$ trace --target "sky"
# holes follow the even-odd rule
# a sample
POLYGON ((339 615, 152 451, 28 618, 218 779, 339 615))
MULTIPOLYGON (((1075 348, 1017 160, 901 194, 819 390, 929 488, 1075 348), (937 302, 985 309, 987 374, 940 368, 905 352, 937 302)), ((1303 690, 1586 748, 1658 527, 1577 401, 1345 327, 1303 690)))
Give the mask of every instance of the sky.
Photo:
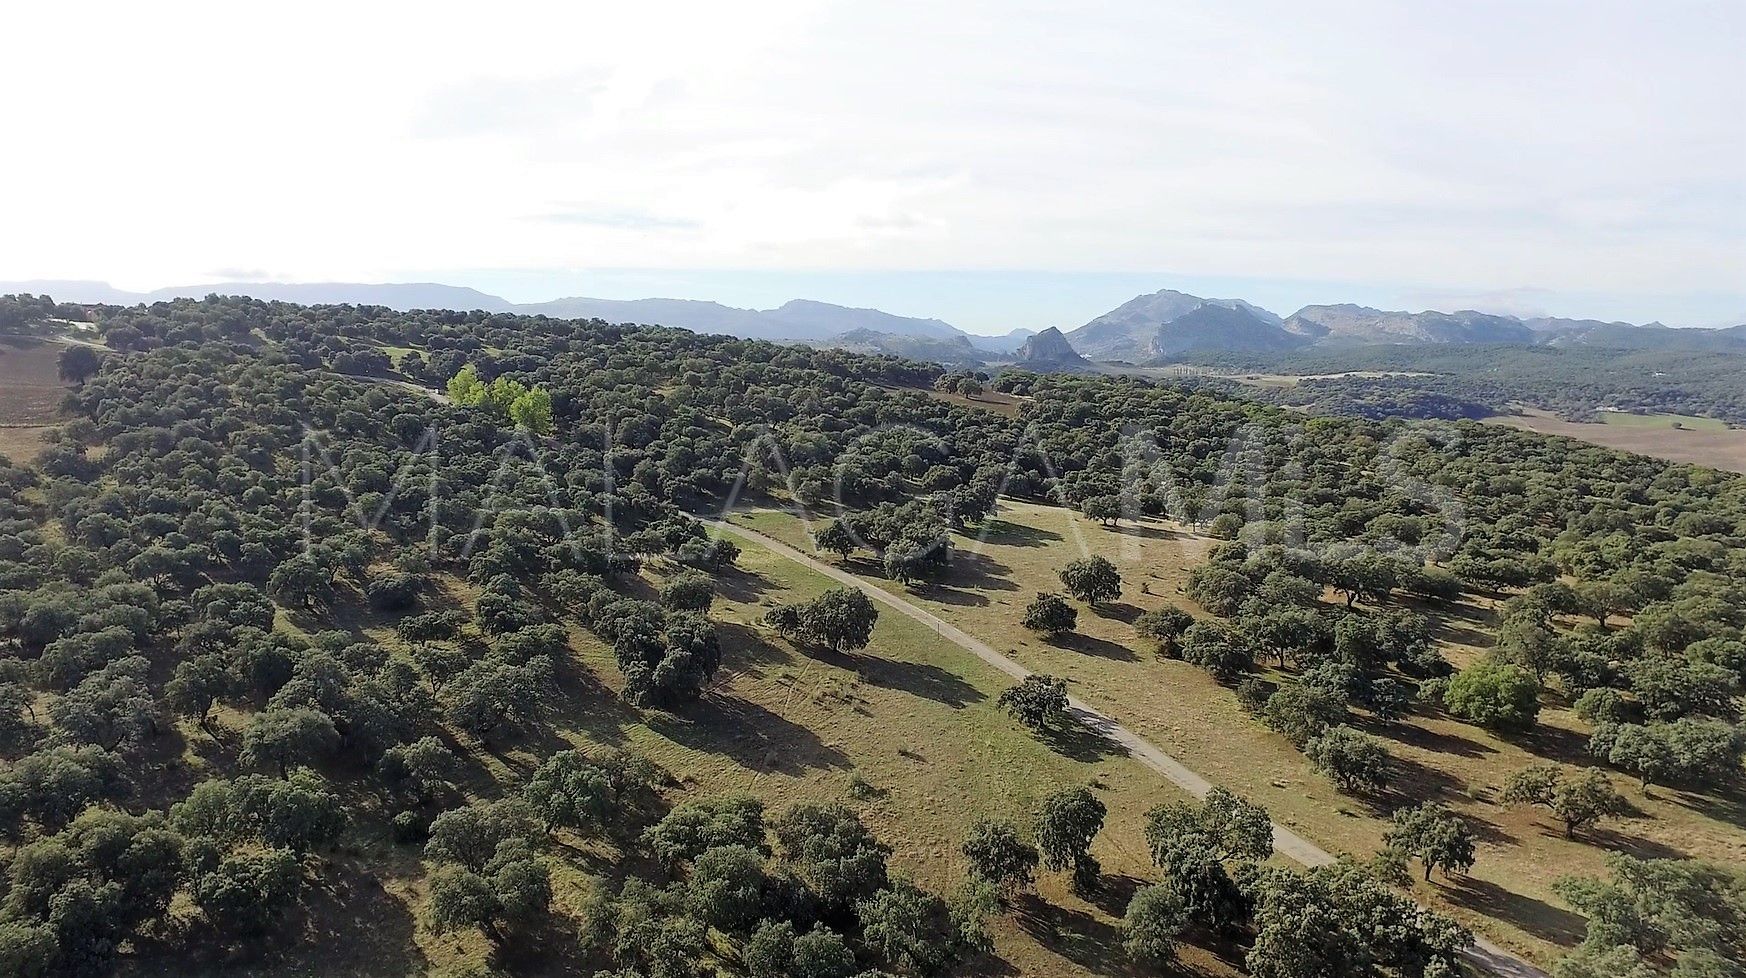
POLYGON ((1165 288, 1251 300, 1285 314, 1312 301, 1562 315, 1707 326, 1746 320, 1746 2, 1263 2, 1179 0, 1056 3, 763 0, 753 3, 308 3, 23 4, 7 14, 12 43, 0 65, 8 132, 0 162, 0 279, 92 278, 135 289, 229 280, 449 282, 528 302, 568 295, 706 298, 762 308, 799 296, 941 318, 974 332, 1077 325, 1139 293, 1165 288))

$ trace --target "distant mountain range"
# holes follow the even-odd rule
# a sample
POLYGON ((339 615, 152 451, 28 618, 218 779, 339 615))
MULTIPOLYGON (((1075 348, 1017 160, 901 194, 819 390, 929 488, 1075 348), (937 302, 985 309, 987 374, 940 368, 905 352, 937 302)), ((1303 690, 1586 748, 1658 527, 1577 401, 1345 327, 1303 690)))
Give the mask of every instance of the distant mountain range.
POLYGON ((1064 335, 1076 351, 1094 360, 1155 364, 1186 353, 1216 351, 1263 353, 1305 348, 1390 344, 1486 344, 1587 345, 1645 349, 1746 352, 1746 325, 1724 329, 1673 329, 1654 322, 1647 325, 1541 317, 1529 319, 1464 310, 1451 313, 1388 311, 1350 304, 1309 305, 1284 318, 1243 300, 1201 298, 1168 289, 1136 298, 1064 335))
POLYGON ((746 338, 804 343, 936 361, 954 367, 978 367, 1008 361, 1052 369, 1080 367, 1088 360, 1154 364, 1192 353, 1225 351, 1259 353, 1358 345, 1514 343, 1557 346, 1579 344, 1610 347, 1746 353, 1746 325, 1721 330, 1540 317, 1528 319, 1470 311, 1408 313, 1348 304, 1310 305, 1284 317, 1241 299, 1204 298, 1168 289, 1137 297, 1069 332, 1016 330, 1001 336, 973 335, 938 319, 922 319, 798 298, 768 310, 738 308, 711 301, 657 298, 622 300, 571 297, 536 303, 517 303, 470 288, 433 283, 392 284, 229 282, 130 293, 93 280, 0 282, 0 293, 46 294, 63 301, 127 305, 227 293, 307 304, 335 303, 485 311, 664 325, 746 338))
POLYGON ((970 334, 937 319, 922 319, 798 298, 770 310, 738 308, 711 301, 661 298, 622 300, 571 297, 536 303, 517 303, 470 288, 431 283, 386 284, 229 282, 133 292, 116 289, 104 282, 41 280, 0 283, 0 294, 25 293, 50 295, 60 301, 130 305, 217 294, 236 295, 306 304, 345 303, 405 309, 429 308, 484 311, 673 326, 695 331, 782 342, 806 342, 946 362, 956 366, 980 366, 990 359, 1008 359, 1035 331, 1022 329, 998 336, 970 334))

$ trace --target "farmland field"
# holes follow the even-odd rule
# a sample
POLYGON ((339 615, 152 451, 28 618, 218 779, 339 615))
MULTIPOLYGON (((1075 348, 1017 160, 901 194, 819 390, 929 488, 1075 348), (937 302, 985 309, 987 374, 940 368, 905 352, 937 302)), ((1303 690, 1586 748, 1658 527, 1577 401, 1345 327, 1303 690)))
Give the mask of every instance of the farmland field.
POLYGON ((37 425, 52 422, 57 418, 60 401, 67 388, 58 376, 57 359, 64 344, 31 338, 0 337, 0 425, 37 425))
POLYGON ((1611 448, 1668 460, 1708 466, 1729 471, 1746 472, 1746 429, 1728 427, 1714 419, 1669 415, 1637 415, 1620 412, 1606 412, 1604 423, 1569 422, 1545 412, 1530 410, 1521 415, 1507 415, 1488 418, 1487 422, 1545 434, 1563 436, 1611 448), (1678 430, 1671 426, 1675 419, 1683 424, 1678 430))

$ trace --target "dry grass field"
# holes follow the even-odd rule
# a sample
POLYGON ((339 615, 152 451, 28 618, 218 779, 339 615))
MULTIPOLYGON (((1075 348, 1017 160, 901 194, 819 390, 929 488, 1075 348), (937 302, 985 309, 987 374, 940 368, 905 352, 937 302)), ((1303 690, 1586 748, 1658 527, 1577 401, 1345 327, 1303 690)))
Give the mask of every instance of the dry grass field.
MULTIPOLYGON (((1012 418, 1018 416, 1026 398, 994 391, 985 391, 972 397, 955 392, 938 391, 931 388, 918 387, 909 389, 918 390, 938 400, 964 407, 968 407, 991 411, 1002 416, 1012 418)), ((891 387, 891 391, 901 388, 891 387)))
MULTIPOLYGON (((1746 865, 1746 795, 1691 795, 1659 787, 1647 798, 1626 777, 1615 778, 1639 811, 1636 818, 1610 824, 1589 841, 1568 841, 1545 815, 1496 803, 1506 778, 1523 767, 1550 761, 1582 764, 1586 731, 1564 705, 1549 701, 1535 734, 1510 741, 1448 717, 1419 714, 1397 724, 1363 723, 1366 730, 1384 739, 1398 767, 1394 797, 1368 802, 1341 795, 1286 741, 1243 712, 1231 692, 1191 665, 1158 657, 1129 624, 1142 611, 1170 604, 1203 614, 1180 593, 1188 571, 1212 543, 1169 522, 1149 521, 1107 529, 1065 510, 1002 500, 999 515, 976 537, 955 539, 954 570, 944 583, 908 590, 910 599, 1001 649, 1028 668, 1068 678, 1076 695, 1108 713, 1200 773, 1269 808, 1276 818, 1332 851, 1368 854, 1380 845, 1393 806, 1431 798, 1471 818, 1481 835, 1480 860, 1469 878, 1419 885, 1419 893, 1495 940, 1546 966, 1581 936, 1582 920, 1561 907, 1550 886, 1561 875, 1601 873, 1607 848, 1648 856, 1687 855, 1746 865), (1022 608, 1039 590, 1061 590, 1056 574, 1068 561, 1094 552, 1114 561, 1125 577, 1122 597, 1103 609, 1080 608, 1078 633, 1052 643, 1019 626, 1022 608)), ((1418 609, 1433 618, 1444 653, 1460 664, 1490 643, 1491 610, 1484 602, 1418 609)), ((734 517, 739 522, 811 551, 803 523, 791 513, 764 511, 734 517)), ((871 562, 853 561, 851 567, 872 579, 879 574, 871 562)))
POLYGON ((57 419, 59 403, 68 388, 58 376, 58 356, 65 346, 58 342, 28 338, 0 337, 0 425, 44 425, 57 419))
POLYGON ((1608 415, 1608 423, 1583 423, 1566 421, 1544 412, 1530 410, 1523 414, 1488 418, 1488 422, 1540 433, 1567 437, 1606 447, 1673 461, 1704 465, 1723 470, 1746 473, 1746 430, 1721 427, 1712 419, 1675 419, 1671 416, 1608 415), (1672 420, 1680 420, 1682 427, 1675 429, 1672 420))
POLYGON ((0 455, 25 465, 35 460, 46 447, 44 436, 58 419, 60 402, 69 387, 58 378, 58 357, 64 345, 58 342, 18 337, 0 337, 0 455))
POLYGON ((0 425, 0 455, 20 464, 30 464, 41 454, 48 444, 43 437, 55 426, 45 425, 0 425))

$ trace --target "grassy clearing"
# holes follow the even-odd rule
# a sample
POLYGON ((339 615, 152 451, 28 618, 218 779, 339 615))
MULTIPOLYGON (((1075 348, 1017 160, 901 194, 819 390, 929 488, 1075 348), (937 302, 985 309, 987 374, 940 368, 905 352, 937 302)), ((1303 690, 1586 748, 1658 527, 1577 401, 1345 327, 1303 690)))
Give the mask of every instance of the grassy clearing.
POLYGON ((398 369, 404 357, 411 353, 418 352, 422 355, 423 351, 418 348, 405 346, 383 345, 376 347, 382 352, 389 357, 394 367, 398 369))
MULTIPOLYGON (((1420 894, 1499 942, 1546 965, 1581 935, 1582 923, 1552 896, 1551 882, 1564 875, 1602 872, 1605 847, 1647 856, 1686 855, 1738 863, 1746 859, 1746 797, 1690 795, 1658 787, 1650 799, 1621 777, 1618 785, 1639 809, 1641 816, 1613 824, 1591 841, 1567 841, 1549 818, 1532 810, 1504 808, 1494 801, 1514 771, 1549 760, 1584 765, 1585 728, 1566 708, 1550 703, 1534 736, 1512 742, 1443 716, 1415 716, 1409 722, 1367 725, 1397 758, 1397 795, 1372 804, 1340 795, 1284 740, 1241 711, 1232 694, 1194 666, 1158 658, 1129 625, 1140 612, 1169 604, 1204 614, 1180 593, 1188 570, 1212 542, 1166 522, 1148 521, 1109 530, 1062 509, 1002 501, 1000 514, 978 538, 958 538, 952 578, 908 593, 909 598, 1011 655, 1029 669, 1067 677, 1076 695, 1107 712, 1208 778, 1268 807, 1276 818, 1331 850, 1365 854, 1379 848, 1392 806, 1432 798, 1466 815, 1481 832, 1480 860, 1470 879, 1419 886, 1420 894), (1053 644, 1019 626, 1022 608, 1040 590, 1059 590, 1058 568, 1090 552, 1114 561, 1126 580, 1122 598, 1103 609, 1080 608, 1079 633, 1053 644)), ((1434 620, 1443 650, 1457 663, 1469 661, 1490 643, 1491 611, 1477 603, 1462 603, 1450 608, 1419 608, 1434 620)), ((793 514, 765 511, 734 519, 809 550, 805 527, 793 514)), ((879 572, 870 562, 854 562, 851 568, 874 578, 879 572)))
POLYGON ((922 392, 935 399, 960 406, 990 411, 1005 417, 1016 418, 1027 398, 994 391, 985 391, 972 397, 955 392, 947 392, 924 387, 904 388, 892 386, 888 390, 914 390, 922 392))
POLYGON ((65 345, 55 341, 15 337, 0 338, 0 424, 34 426, 48 424, 58 419, 60 402, 68 388, 58 377, 58 358, 65 345))
POLYGON ((1687 415, 1658 413, 1637 413, 1621 411, 1600 411, 1598 416, 1603 424, 1629 428, 1684 429, 1699 431, 1727 431, 1729 425, 1718 419, 1687 415))
POLYGON ((0 425, 0 454, 18 464, 27 465, 33 462, 49 446, 44 437, 55 427, 48 425, 0 425))
MULTIPOLYGON (((964 875, 958 844, 972 820, 993 816, 1025 822, 1040 797, 1061 787, 1091 783, 1111 810, 1108 827, 1094 848, 1112 885, 1094 904, 1071 896, 1062 878, 1046 873, 1039 891, 993 925, 998 960, 973 967, 976 973, 1079 976, 1128 974, 1116 923, 1147 862, 1139 825, 1145 809, 1184 797, 1133 761, 1082 737, 1041 744, 994 706, 1007 678, 909 618, 883 614, 869 648, 857 655, 814 658, 796 651, 757 625, 769 606, 821 594, 832 582, 760 547, 746 545, 739 569, 724 576, 712 614, 721 625, 727 662, 708 698, 676 715, 632 710, 613 694, 620 680, 609 648, 580 628, 573 631, 574 657, 558 670, 560 690, 546 728, 483 749, 464 734, 445 734, 470 754, 466 793, 491 796, 518 784, 548 755, 569 746, 612 745, 640 751, 677 779, 668 801, 743 790, 763 798, 773 811, 802 800, 845 802, 858 808, 880 837, 894 847, 892 867, 944 892, 964 875)), ((325 875, 335 885, 308 901, 308 914, 244 967, 253 976, 374 976, 440 973, 484 960, 488 947, 478 935, 438 935, 424 923, 425 891, 417 849, 393 846, 375 826, 355 830, 325 875)), ((629 869, 608 846, 553 849, 555 902, 581 918, 591 891, 629 869)), ((187 724, 170 752, 196 771, 229 770, 246 716, 223 711, 217 741, 187 724)), ((392 621, 349 603, 316 621, 300 613, 281 616, 287 629, 307 632, 339 626, 393 645, 392 621)), ((516 974, 584 976, 603 964, 550 954, 513 965, 516 974)), ((142 975, 234 973, 237 962, 158 961, 142 975)), ((1235 970, 1207 951, 1185 947, 1182 974, 1231 975, 1235 970)), ((472 587, 449 579, 442 600, 470 599, 472 587)), ((659 575, 633 581, 626 590, 651 597, 659 575)), ((374 811, 375 798, 362 793, 356 809, 374 811)))
POLYGON ((1487 418, 1488 422, 1546 434, 1563 436, 1606 447, 1673 461, 1707 466, 1724 470, 1746 473, 1746 429, 1730 429, 1717 420, 1670 415, 1642 416, 1614 412, 1606 415, 1610 423, 1582 423, 1565 421, 1542 411, 1528 410, 1522 414, 1487 418), (1646 417, 1677 418, 1686 426, 1674 430, 1669 421, 1646 424, 1614 419, 1641 419, 1646 417))

